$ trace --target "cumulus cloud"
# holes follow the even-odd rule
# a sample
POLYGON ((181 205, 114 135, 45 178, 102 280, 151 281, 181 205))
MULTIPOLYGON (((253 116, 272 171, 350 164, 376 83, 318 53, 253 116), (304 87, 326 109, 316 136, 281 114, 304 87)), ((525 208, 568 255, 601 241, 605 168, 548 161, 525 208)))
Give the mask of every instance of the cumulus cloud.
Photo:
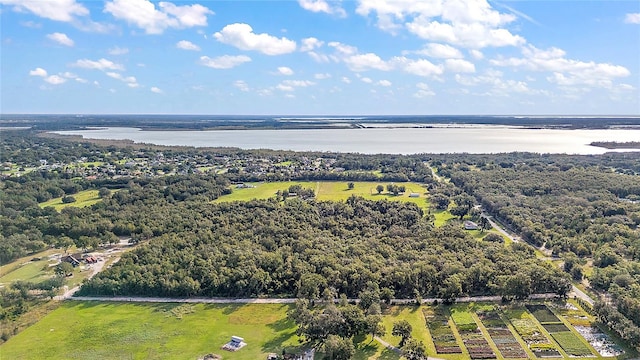
POLYGON ((211 58, 207 56, 200 56, 200 64, 209 67, 217 69, 229 69, 250 61, 252 61, 250 57, 243 55, 234 56, 228 55, 225 55, 214 58, 211 58))
POLYGON ((214 14, 211 10, 199 4, 179 6, 169 2, 159 2, 157 9, 154 3, 148 0, 113 0, 106 3, 104 11, 109 13, 118 19, 124 20, 142 29, 148 34, 160 34, 169 28, 180 29, 207 25, 207 15, 214 14))
POLYGON ((461 59, 447 59, 445 62, 445 68, 450 71, 460 73, 474 73, 476 69, 474 64, 468 61, 461 59))
POLYGON ((124 67, 120 64, 115 63, 106 59, 102 58, 96 61, 87 59, 81 59, 72 64, 72 66, 77 67, 89 69, 102 70, 102 71, 109 70, 124 70, 124 67))
POLYGON ((342 17, 346 16, 345 10, 341 8, 338 4, 334 2, 331 4, 325 0, 298 0, 299 5, 304 9, 313 12, 318 13, 320 12, 330 14, 334 14, 342 17))
POLYGON ((108 52, 111 55, 123 55, 128 53, 130 49, 126 48, 121 48, 117 46, 114 47, 109 49, 108 52))
POLYGON ((417 92, 413 94, 414 97, 419 98, 425 98, 430 97, 435 95, 435 91, 434 93, 427 84, 421 82, 416 84, 417 89, 418 88, 417 92))
POLYGON ((553 47, 546 50, 539 49, 530 45, 522 48, 523 57, 499 58, 490 61, 493 65, 506 67, 523 68, 533 71, 546 72, 552 73, 552 76, 547 77, 547 80, 558 85, 585 85, 611 88, 614 79, 626 77, 631 74, 629 70, 623 66, 606 63, 585 62, 566 58, 566 54, 564 50, 553 47))
POLYGON ((640 24, 640 13, 629 13, 625 15, 625 19, 624 22, 630 24, 640 24))
POLYGON ((347 77, 343 77, 342 76, 341 81, 346 84, 350 84, 351 82, 351 80, 347 77))
POLYGON ((403 0, 390 1, 370 0, 359 0, 356 12, 363 16, 376 15, 379 27, 384 30, 394 32, 404 28, 410 32, 424 39, 439 42, 443 42, 467 48, 477 48, 519 45, 525 43, 525 39, 512 33, 503 27, 516 19, 514 15, 501 13, 492 8, 487 0, 425 0, 421 1, 403 0))
POLYGON ((314 78, 320 80, 331 78, 331 74, 327 73, 316 73, 315 75, 314 73, 314 78))
POLYGON ((246 92, 250 91, 250 88, 246 82, 242 80, 238 80, 233 83, 233 86, 237 88, 241 91, 246 92))
POLYGON ((366 77, 362 77, 360 80, 363 82, 370 84, 374 82, 373 81, 371 78, 366 77))
POLYGON ((69 72, 65 72, 61 74, 64 78, 71 79, 81 83, 87 83, 89 82, 85 79, 81 78, 77 75, 73 73, 69 72))
POLYGON ((66 22, 70 22, 74 20, 76 16, 85 16, 89 15, 89 10, 83 5, 78 3, 74 0, 0 0, 0 4, 13 6, 13 10, 21 12, 28 11, 40 17, 56 21, 66 22))
POLYGON ((46 82, 53 85, 59 85, 65 83, 67 80, 64 78, 58 75, 50 75, 52 76, 45 77, 44 80, 46 82))
POLYGON ((373 53, 368 53, 364 54, 357 54, 348 56, 343 59, 344 63, 353 71, 359 72, 374 69, 384 71, 388 71, 392 69, 392 66, 387 62, 383 60, 377 55, 373 53))
POLYGON ((418 19, 407 25, 407 29, 416 35, 426 40, 445 42, 467 48, 501 47, 506 46, 515 46, 523 44, 526 42, 524 38, 518 35, 513 35, 507 29, 492 28, 480 23, 462 24, 453 24, 434 21, 425 21, 418 19))
POLYGON ((415 53, 435 58, 455 59, 459 59, 464 57, 460 51, 456 48, 449 45, 436 43, 429 43, 425 48, 415 53))
POLYGON ((471 49, 469 52, 473 58, 479 60, 484 58, 484 54, 480 51, 476 49, 471 49))
POLYGON ((201 49, 200 47, 193 43, 189 41, 185 40, 180 40, 176 45, 177 48, 185 50, 194 51, 200 51, 201 49))
POLYGON ((51 40, 62 45, 72 47, 74 46, 74 41, 67 36, 67 35, 63 33, 55 32, 56 33, 47 34, 46 37, 51 40))
POLYGON ((443 65, 436 65, 425 59, 420 59, 416 60, 408 59, 404 57, 397 57, 392 60, 396 65, 404 71, 411 74, 425 77, 437 75, 441 75, 444 71, 443 65))
POLYGON ((46 77, 48 74, 46 70, 42 68, 39 67, 35 69, 30 71, 28 75, 33 76, 46 77))
POLYGON ((293 75, 294 73, 294 72, 291 68, 284 66, 277 68, 277 74, 287 76, 293 75))
POLYGON ((106 75, 110 77, 121 81, 126 83, 127 85, 128 86, 132 88, 136 88, 140 86, 137 81, 137 79, 133 76, 123 76, 122 74, 114 72, 107 72, 106 75))
POLYGON ((313 37, 309 37, 311 38, 306 38, 301 40, 301 46, 300 51, 307 52, 307 51, 311 51, 322 46, 324 42, 313 37))
POLYGON ((377 82, 377 84, 384 87, 388 87, 392 85, 392 83, 388 80, 381 80, 377 82))
POLYGON ((259 34, 254 33, 250 25, 242 23, 235 23, 226 26, 219 32, 217 32, 213 35, 219 42, 231 45, 242 50, 249 50, 258 51, 267 55, 280 55, 290 53, 296 51, 296 42, 283 37, 279 38, 265 33, 259 34))
POLYGON ((153 86, 155 87, 151 87, 150 90, 151 92, 159 94, 163 94, 164 92, 160 88, 153 86))

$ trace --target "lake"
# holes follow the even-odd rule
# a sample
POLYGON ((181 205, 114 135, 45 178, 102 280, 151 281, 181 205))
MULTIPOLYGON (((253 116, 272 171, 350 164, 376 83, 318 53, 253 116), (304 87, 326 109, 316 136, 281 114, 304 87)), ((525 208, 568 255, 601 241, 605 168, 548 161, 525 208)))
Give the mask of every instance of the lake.
POLYGON ((430 153, 485 153, 524 152, 580 154, 601 154, 612 150, 587 145, 594 141, 611 141, 624 142, 640 140, 640 129, 608 129, 586 130, 536 129, 495 125, 470 125, 454 126, 446 124, 428 128, 404 128, 390 127, 346 129, 245 130, 171 131, 145 131, 136 128, 118 127, 70 131, 55 131, 56 134, 69 135, 80 135, 86 138, 97 139, 131 140, 137 143, 146 143, 173 146, 216 147, 235 147, 245 149, 266 149, 304 151, 353 152, 368 154, 380 153, 399 154, 430 153))

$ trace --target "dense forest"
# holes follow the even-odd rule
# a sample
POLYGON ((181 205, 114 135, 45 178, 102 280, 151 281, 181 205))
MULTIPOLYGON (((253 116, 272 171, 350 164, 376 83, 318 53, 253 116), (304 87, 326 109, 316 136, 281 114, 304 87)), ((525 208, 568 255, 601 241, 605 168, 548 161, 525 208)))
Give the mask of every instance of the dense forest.
MULTIPOLYGON (((533 159, 521 162, 513 162, 497 159, 490 162, 471 156, 459 161, 444 160, 439 166, 440 172, 449 176, 454 184, 475 197, 485 210, 522 235, 523 239, 537 247, 542 247, 563 258, 565 270, 578 282, 587 277, 590 286, 609 295, 618 316, 629 320, 628 326, 621 327, 623 338, 626 333, 638 340, 640 331, 640 179, 637 173, 638 154, 630 154, 628 163, 618 163, 619 167, 609 167, 568 162, 533 159), (585 269, 592 269, 591 273, 587 275, 585 269)), ((613 311, 603 306, 598 306, 606 320, 610 318, 613 311)))
POLYGON ((371 282, 388 289, 397 297, 434 296, 450 299, 466 294, 496 294, 511 298, 523 298, 532 293, 554 292, 564 296, 569 289, 569 282, 559 269, 537 261, 529 248, 523 245, 505 249, 503 245, 480 242, 470 237, 460 227, 448 226, 435 229, 415 204, 383 201, 374 202, 352 196, 346 203, 305 201, 293 199, 278 203, 274 200, 212 204, 192 202, 159 207, 157 216, 152 207, 146 210, 150 219, 162 218, 163 234, 124 256, 118 264, 85 284, 81 294, 108 295, 132 294, 147 296, 227 296, 242 297, 265 296, 307 297, 311 294, 319 295, 328 287, 337 292, 355 298, 371 282))

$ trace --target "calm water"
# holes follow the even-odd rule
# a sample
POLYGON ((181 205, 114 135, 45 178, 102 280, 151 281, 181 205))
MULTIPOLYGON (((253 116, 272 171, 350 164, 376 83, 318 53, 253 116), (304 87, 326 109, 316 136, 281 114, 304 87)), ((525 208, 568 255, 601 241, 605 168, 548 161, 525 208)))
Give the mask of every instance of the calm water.
POLYGON ((133 140, 138 143, 202 147, 235 147, 245 149, 269 149, 303 151, 352 152, 369 154, 376 153, 408 154, 419 153, 495 153, 521 151, 541 153, 598 154, 610 151, 605 149, 587 145, 593 141, 640 141, 640 130, 575 130, 533 129, 488 125, 469 125, 461 127, 407 128, 326 129, 274 130, 226 130, 204 131, 144 131, 134 128, 117 127, 92 130, 66 131, 58 131, 54 133, 69 135, 81 135, 86 138, 99 139, 133 140))

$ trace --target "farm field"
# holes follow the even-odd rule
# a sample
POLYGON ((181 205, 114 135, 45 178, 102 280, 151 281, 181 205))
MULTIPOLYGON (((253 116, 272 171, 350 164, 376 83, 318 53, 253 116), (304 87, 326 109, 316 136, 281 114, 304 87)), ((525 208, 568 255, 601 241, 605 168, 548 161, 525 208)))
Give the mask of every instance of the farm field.
POLYGON ((62 202, 62 197, 51 199, 38 205, 42 208, 49 206, 53 206, 52 207, 59 211, 66 207, 85 207, 90 206, 102 200, 98 195, 98 190, 84 190, 72 195, 76 200, 76 202, 66 204, 62 202))
MULTIPOLYGON (((173 358, 194 359, 209 353, 219 353, 225 359, 265 359, 268 352, 282 353, 283 347, 289 352, 301 350, 294 324, 285 317, 291 305, 277 304, 253 304, 241 305, 124 303, 72 302, 65 303, 36 324, 11 339, 0 348, 3 359, 30 359, 34 358, 63 359, 97 358, 104 359, 152 359, 173 358), (242 336, 249 345, 237 352, 227 352, 220 349, 233 335, 242 336)), ((529 349, 525 339, 533 335, 530 330, 544 331, 533 315, 525 306, 502 305, 491 303, 470 303, 447 306, 393 306, 383 311, 383 322, 387 333, 381 338, 396 347, 401 339, 390 334, 393 322, 406 319, 412 326, 412 337, 424 343, 430 356, 447 360, 478 359, 512 359, 531 358, 543 348, 545 356, 556 353, 555 359, 631 359, 635 354, 604 357, 599 355, 571 325, 566 323, 568 331, 555 332, 529 349), (447 352, 456 347, 461 348, 459 353, 447 352)), ((399 359, 399 355, 366 336, 356 339, 356 353, 353 359, 399 359)), ((575 309, 574 315, 583 310, 575 309)))
POLYGON ((370 200, 380 200, 384 199, 392 201, 403 201, 415 203, 425 211, 429 205, 425 194, 427 190, 420 184, 412 182, 402 183, 397 184, 406 186, 406 192, 396 196, 387 192, 386 185, 391 183, 381 182, 354 182, 354 189, 348 189, 348 182, 318 181, 320 182, 303 182, 287 181, 289 182, 250 183, 244 184, 251 187, 241 188, 233 187, 233 193, 216 199, 215 202, 236 201, 246 201, 254 199, 265 199, 273 197, 278 190, 285 190, 294 185, 299 185, 305 188, 314 190, 316 195, 316 199, 321 200, 343 201, 353 195, 360 196, 370 200), (379 195, 376 190, 377 185, 383 185, 386 189, 379 195), (411 192, 421 195, 416 198, 408 197, 411 192))

